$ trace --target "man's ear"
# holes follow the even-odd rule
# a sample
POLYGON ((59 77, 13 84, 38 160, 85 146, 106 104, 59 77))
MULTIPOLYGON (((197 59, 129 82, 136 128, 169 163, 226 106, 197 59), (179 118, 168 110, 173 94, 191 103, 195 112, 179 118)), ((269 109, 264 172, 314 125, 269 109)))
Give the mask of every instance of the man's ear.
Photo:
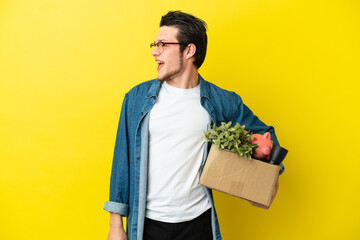
POLYGON ((196 46, 192 43, 190 43, 185 50, 185 55, 186 59, 188 59, 194 56, 196 52, 196 46))

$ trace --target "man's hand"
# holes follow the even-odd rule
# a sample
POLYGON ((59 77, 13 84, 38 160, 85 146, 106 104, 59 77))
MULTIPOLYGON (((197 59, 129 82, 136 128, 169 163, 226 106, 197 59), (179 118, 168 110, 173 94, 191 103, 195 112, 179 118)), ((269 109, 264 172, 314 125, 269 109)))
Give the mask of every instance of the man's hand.
POLYGON ((110 228, 107 240, 126 240, 128 239, 124 229, 123 226, 122 217, 120 214, 112 213, 111 212, 110 219, 110 228))
POLYGON ((276 184, 272 198, 270 202, 270 205, 268 206, 267 206, 257 203, 250 201, 248 201, 250 204, 256 207, 262 208, 265 209, 269 209, 270 206, 274 199, 277 193, 277 192, 279 185, 279 179, 278 177, 276 184))

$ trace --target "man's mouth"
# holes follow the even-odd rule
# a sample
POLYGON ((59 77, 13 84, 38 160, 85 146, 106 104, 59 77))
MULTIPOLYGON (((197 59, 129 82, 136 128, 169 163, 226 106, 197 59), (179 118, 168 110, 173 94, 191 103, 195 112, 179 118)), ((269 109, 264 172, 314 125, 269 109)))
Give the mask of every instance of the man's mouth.
POLYGON ((164 64, 164 62, 159 60, 156 60, 156 62, 158 65, 157 71, 159 71, 164 64))

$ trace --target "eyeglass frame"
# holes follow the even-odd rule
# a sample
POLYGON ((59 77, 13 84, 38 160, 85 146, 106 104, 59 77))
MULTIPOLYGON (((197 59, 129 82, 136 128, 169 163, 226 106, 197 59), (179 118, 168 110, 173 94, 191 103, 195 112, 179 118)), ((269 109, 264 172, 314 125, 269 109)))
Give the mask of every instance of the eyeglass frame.
POLYGON ((175 44, 184 45, 188 45, 188 44, 177 42, 161 42, 162 41, 155 43, 156 42, 151 43, 150 46, 151 50, 154 46, 154 48, 157 47, 158 47, 159 51, 162 52, 163 52, 163 47, 164 47, 168 44, 175 44), (161 47, 161 48, 159 47, 160 45, 161 47), (159 50, 162 49, 161 51, 159 50))

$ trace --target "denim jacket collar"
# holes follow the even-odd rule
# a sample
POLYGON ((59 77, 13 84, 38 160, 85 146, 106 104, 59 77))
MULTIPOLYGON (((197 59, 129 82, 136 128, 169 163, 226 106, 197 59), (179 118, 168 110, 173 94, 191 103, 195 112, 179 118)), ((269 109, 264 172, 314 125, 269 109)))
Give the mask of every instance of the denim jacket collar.
POLYGON ((211 100, 210 90, 209 87, 209 83, 204 80, 199 73, 200 92, 201 99, 202 98, 208 98, 206 99, 211 100))

